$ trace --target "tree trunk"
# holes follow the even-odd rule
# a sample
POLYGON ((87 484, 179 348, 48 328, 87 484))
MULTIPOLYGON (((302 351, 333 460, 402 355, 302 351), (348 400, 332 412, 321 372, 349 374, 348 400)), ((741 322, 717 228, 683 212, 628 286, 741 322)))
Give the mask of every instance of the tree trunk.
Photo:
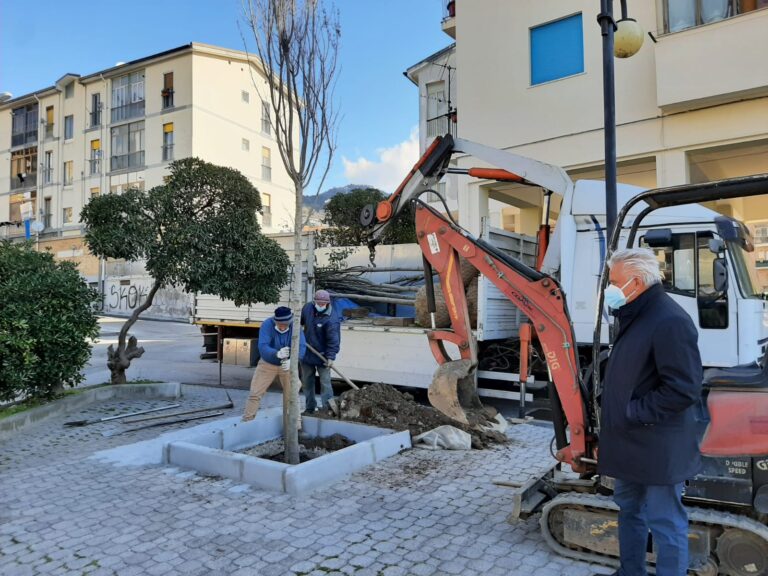
POLYGON ((143 347, 138 346, 138 342, 135 336, 131 336, 126 344, 126 337, 130 328, 135 324, 141 314, 151 306, 155 295, 161 286, 160 282, 156 280, 147 296, 146 300, 137 308, 134 311, 122 327, 118 337, 117 350, 112 344, 108 348, 108 360, 107 365, 111 373, 111 384, 123 384, 127 382, 126 371, 130 366, 131 360, 141 357, 145 351, 143 347))
POLYGON ((299 348, 301 329, 300 318, 303 301, 302 270, 302 219, 303 187, 300 182, 294 182, 296 195, 294 227, 294 253, 293 276, 291 294, 291 307, 294 313, 290 359, 291 383, 290 390, 283 395, 284 401, 283 413, 284 421, 285 460, 287 464, 299 464, 299 445, 298 436, 300 425, 299 400, 300 383, 299 376, 299 348))

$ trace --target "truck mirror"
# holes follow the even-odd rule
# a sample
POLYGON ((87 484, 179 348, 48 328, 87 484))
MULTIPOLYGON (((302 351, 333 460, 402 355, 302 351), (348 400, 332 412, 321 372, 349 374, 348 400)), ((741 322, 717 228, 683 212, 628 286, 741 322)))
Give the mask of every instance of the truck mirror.
POLYGON ((643 238, 644 242, 651 248, 659 248, 673 246, 673 238, 671 229, 666 228, 664 229, 656 229, 647 231, 643 238))
POLYGON ((728 278, 726 262, 724 258, 721 257, 713 260, 713 271, 714 287, 717 292, 722 294, 726 292, 728 288, 728 278))
POLYGON ((709 250, 714 254, 719 255, 725 251, 725 244, 722 239, 716 238, 711 238, 708 243, 709 250))

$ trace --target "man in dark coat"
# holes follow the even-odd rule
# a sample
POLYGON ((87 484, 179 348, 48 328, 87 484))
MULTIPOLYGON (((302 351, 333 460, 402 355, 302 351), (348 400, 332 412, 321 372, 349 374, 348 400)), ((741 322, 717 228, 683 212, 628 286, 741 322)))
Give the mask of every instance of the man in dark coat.
POLYGON ((648 249, 629 249, 615 252, 608 263, 610 270, 610 284, 605 293, 606 304, 615 311, 618 327, 606 369, 601 404, 601 425, 598 469, 601 474, 615 478, 614 498, 619 507, 620 576, 646 576, 646 551, 649 528, 653 536, 657 551, 656 574, 660 576, 685 576, 688 565, 687 515, 681 501, 684 481, 698 473, 700 462, 695 415, 695 407, 701 396, 702 368, 697 341, 697 329, 685 311, 666 294, 661 284, 662 277, 655 254, 648 249))
POLYGON ((313 301, 306 304, 302 310, 301 321, 307 343, 323 356, 323 359, 308 348, 301 361, 302 383, 306 401, 306 413, 314 413, 317 409, 315 390, 315 372, 319 375, 321 386, 321 398, 323 407, 327 408, 329 402, 333 397, 330 368, 340 349, 340 321, 332 308, 330 294, 325 290, 317 290, 313 301))

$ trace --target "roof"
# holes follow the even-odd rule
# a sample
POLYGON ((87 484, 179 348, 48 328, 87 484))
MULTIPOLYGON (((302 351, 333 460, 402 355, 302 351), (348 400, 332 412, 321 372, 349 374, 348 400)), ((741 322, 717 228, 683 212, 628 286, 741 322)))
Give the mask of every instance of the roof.
POLYGON ((415 79, 412 76, 416 70, 423 67, 427 64, 432 63, 444 56, 455 50, 456 44, 455 42, 434 53, 406 69, 406 71, 402 73, 412 81, 412 82, 417 83, 415 79))

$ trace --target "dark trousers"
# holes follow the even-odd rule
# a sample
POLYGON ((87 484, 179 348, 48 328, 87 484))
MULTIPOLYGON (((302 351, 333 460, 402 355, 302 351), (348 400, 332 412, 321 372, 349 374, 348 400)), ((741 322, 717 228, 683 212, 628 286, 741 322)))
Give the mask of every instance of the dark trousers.
POLYGON ((615 483, 614 500, 620 508, 619 517, 619 540, 621 565, 618 576, 646 576, 646 552, 649 528, 653 536, 657 552, 656 572, 657 576, 686 576, 688 564, 688 520, 686 511, 681 501, 683 484, 667 485, 646 485, 617 479, 615 483))

